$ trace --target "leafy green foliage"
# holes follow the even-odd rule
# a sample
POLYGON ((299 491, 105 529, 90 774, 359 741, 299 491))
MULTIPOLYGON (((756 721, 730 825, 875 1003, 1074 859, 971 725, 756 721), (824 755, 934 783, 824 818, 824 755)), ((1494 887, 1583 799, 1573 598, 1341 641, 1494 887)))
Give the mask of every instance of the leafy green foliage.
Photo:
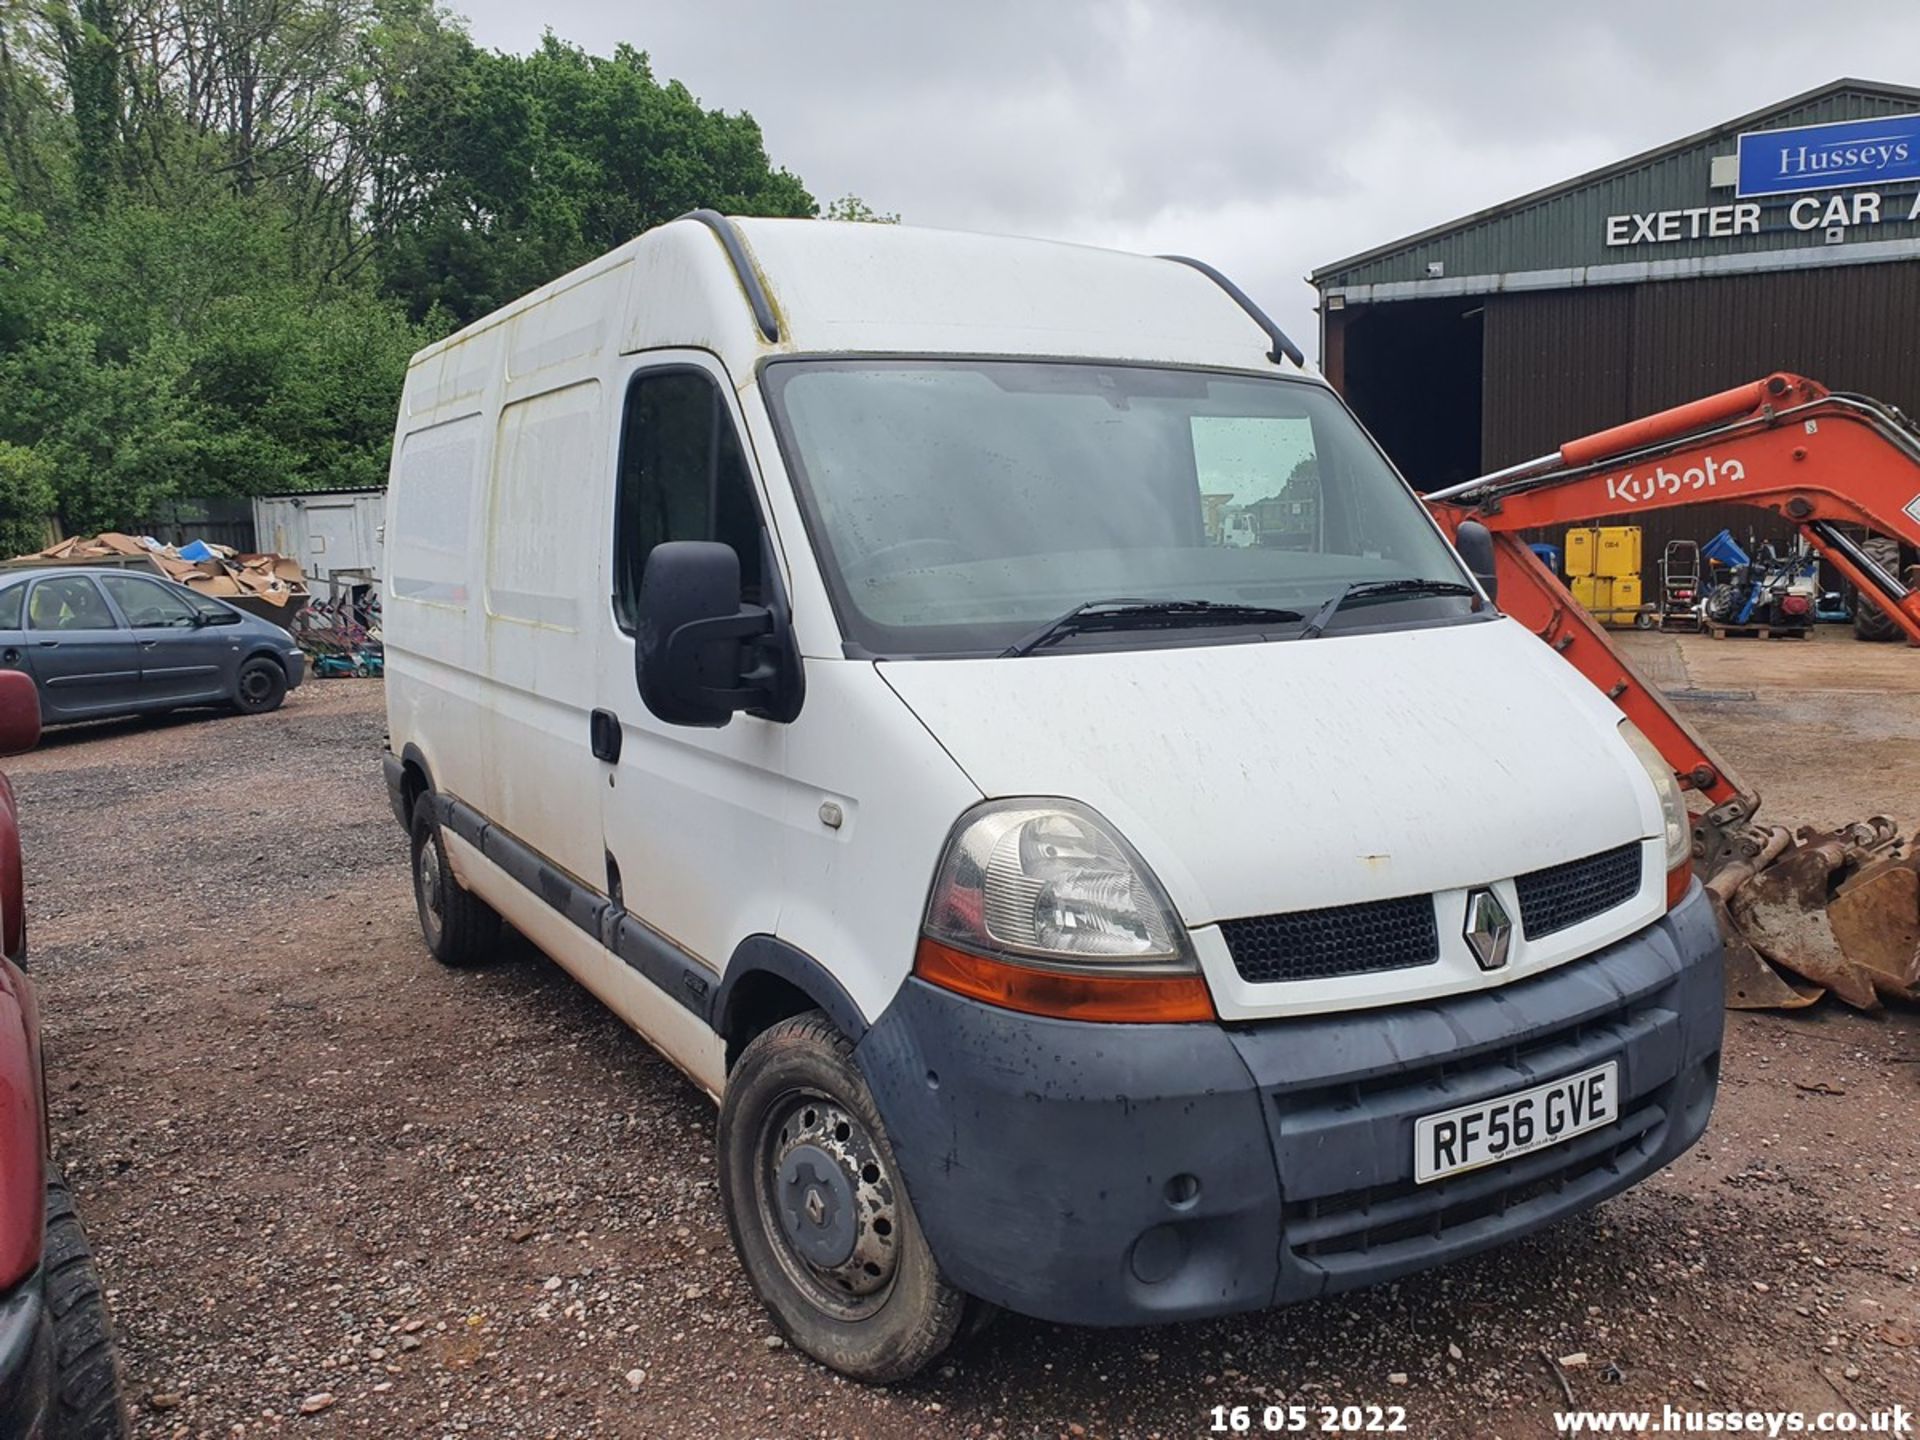
POLYGON ((817 205, 794 175, 771 166, 753 118, 706 110, 679 84, 656 82, 645 54, 623 45, 610 57, 593 56, 550 35, 526 58, 465 49, 457 68, 432 87, 397 99, 389 118, 403 174, 390 177, 384 189, 406 202, 380 229, 380 264, 389 292, 405 299, 414 317, 437 303, 458 320, 470 320, 662 222, 702 205, 731 213, 811 216, 817 205), (424 154, 436 158, 432 169, 416 166, 424 154))
MULTIPOLYGON (((409 354, 442 335, 656 224, 703 205, 734 213, 812 216, 819 208, 797 177, 771 164, 752 116, 706 109, 679 83, 659 81, 640 50, 596 56, 551 37, 526 57, 483 51, 431 0, 46 0, 0 10, 0 548, 39 545, 49 512, 68 530, 127 527, 168 498, 382 484, 396 401, 409 354)), ((839 218, 886 219, 849 196, 828 209, 839 218)))
POLYGON ((898 224, 901 217, 896 213, 882 213, 875 210, 857 195, 848 194, 830 202, 821 212, 821 218, 832 221, 898 224))
POLYGON ((0 548, 7 554, 27 553, 46 544, 46 516, 51 512, 54 496, 51 468, 33 449, 0 441, 0 548))

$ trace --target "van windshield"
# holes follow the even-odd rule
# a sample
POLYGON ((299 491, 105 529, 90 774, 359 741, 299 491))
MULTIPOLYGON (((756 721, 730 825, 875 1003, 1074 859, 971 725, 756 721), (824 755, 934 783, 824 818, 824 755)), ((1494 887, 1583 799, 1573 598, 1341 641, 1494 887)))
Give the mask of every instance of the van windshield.
POLYGON ((870 656, 998 655, 1077 607, 1100 606, 1103 622, 1048 638, 1048 652, 1284 638, 1304 632, 1433 622, 1468 615, 1474 603, 1461 567, 1418 502, 1334 396, 1317 382, 1190 370, 1044 360, 789 360, 768 365, 762 382, 846 638, 870 656), (1438 581, 1429 589, 1372 582, 1438 581), (1351 602, 1326 611, 1351 586, 1351 602))

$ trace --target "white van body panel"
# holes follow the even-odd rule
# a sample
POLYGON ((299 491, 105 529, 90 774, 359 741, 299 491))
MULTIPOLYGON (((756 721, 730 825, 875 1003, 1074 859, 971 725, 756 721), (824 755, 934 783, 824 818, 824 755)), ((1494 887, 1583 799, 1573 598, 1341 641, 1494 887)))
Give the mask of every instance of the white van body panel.
POLYGON ((1475 683, 1486 673, 1526 676, 1539 643, 1512 621, 1312 640, 1196 646, 968 661, 881 662, 880 671, 988 798, 1064 794, 1104 814, 1150 862, 1189 925, 1273 912, 1277 887, 1295 890, 1307 909, 1473 884, 1539 868, 1661 833, 1658 810, 1640 804, 1644 772, 1617 734, 1618 714, 1594 710, 1574 687, 1475 683), (1552 795, 1554 807, 1524 803, 1552 795))
POLYGON ((1265 337, 1223 289, 1196 270, 1155 258, 1056 242, 1023 241, 1014 264, 1005 237, 918 229, 904 245, 897 227, 833 226, 806 221, 744 220, 737 223, 781 315, 783 348, 803 353, 1075 356, 1274 372, 1265 337), (804 277, 804 284, 783 282, 785 276, 804 277))
POLYGON ((1392 972, 1268 986, 1242 982, 1220 943, 1210 981, 1222 1014, 1291 1014, 1429 997, 1487 985, 1462 937, 1468 890, 1497 880, 1510 913, 1519 914, 1511 877, 1639 840, 1648 845, 1639 899, 1533 944, 1519 939, 1502 983, 1581 955, 1646 926, 1665 910, 1660 814, 1642 768, 1618 733, 1619 716, 1592 687, 1566 685, 1553 669, 1565 665, 1512 620, 1316 640, 958 661, 882 662, 880 671, 988 798, 1061 794, 1098 810, 1142 852, 1188 926, 1428 892, 1439 895, 1443 964, 1416 976, 1392 972))
POLYGON ((623 303, 628 267, 612 266, 554 288, 548 302, 478 326, 422 354, 410 372, 395 453, 389 526, 391 579, 384 617, 390 651, 397 643, 403 674, 390 692, 390 709, 410 717, 404 731, 426 757, 437 787, 492 817, 512 816, 514 833, 568 873, 595 884, 605 883, 599 828, 578 821, 599 806, 594 774, 579 761, 594 693, 606 580, 598 523, 611 453, 606 313, 623 303))
POLYGON ((958 817, 983 797, 947 752, 882 680, 872 662, 845 660, 808 662, 806 708, 790 730, 791 814, 787 817, 779 937, 827 964, 869 1021, 883 1012, 911 968, 929 889, 947 834, 958 817), (830 805, 839 811, 838 827, 828 824, 821 807, 830 805))

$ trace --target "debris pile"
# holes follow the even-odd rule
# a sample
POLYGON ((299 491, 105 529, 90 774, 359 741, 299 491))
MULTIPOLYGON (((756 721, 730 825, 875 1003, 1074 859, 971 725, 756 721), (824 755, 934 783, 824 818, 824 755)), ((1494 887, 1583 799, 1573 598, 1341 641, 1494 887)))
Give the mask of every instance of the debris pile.
POLYGON ((182 547, 161 544, 151 537, 134 537, 115 531, 91 537, 71 537, 34 554, 17 557, 10 564, 123 564, 130 560, 145 559, 156 571, 199 592, 224 599, 251 600, 297 611, 309 595, 303 570, 296 560, 275 554, 242 554, 229 547, 196 540, 182 547))

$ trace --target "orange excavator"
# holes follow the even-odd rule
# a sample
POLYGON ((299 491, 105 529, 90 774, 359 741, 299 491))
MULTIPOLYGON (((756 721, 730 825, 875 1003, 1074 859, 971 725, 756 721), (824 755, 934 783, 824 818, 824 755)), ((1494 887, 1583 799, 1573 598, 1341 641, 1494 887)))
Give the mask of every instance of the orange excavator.
POLYGON ((1891 996, 1920 1002, 1920 858, 1882 815, 1825 832, 1757 824, 1760 798, 1634 668, 1523 539, 1527 531, 1713 501, 1744 503, 1784 515, 1821 556, 1916 645, 1920 645, 1920 588, 1884 563, 1885 547, 1855 538, 1861 530, 1920 548, 1920 431, 1893 407, 1782 373, 1566 443, 1553 453, 1424 497, 1435 516, 1466 552, 1491 550, 1500 604, 1610 697, 1665 755, 1692 800, 1695 864, 1721 922, 1726 942, 1728 1003, 1738 1008, 1798 1008, 1829 992, 1864 1010, 1891 996), (1462 526, 1485 526, 1486 536, 1463 536, 1462 526))

